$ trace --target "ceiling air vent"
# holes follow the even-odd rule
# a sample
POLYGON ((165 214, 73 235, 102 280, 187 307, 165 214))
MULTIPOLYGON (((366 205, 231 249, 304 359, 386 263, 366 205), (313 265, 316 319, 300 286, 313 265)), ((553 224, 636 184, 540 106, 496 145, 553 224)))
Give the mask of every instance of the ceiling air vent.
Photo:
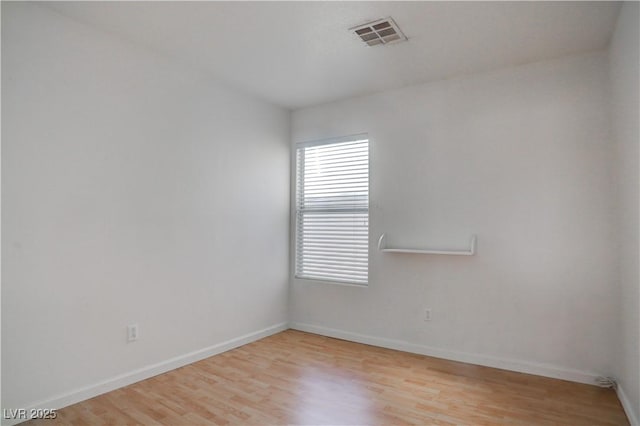
POLYGON ((390 44, 406 40, 408 39, 402 32, 392 18, 387 18, 381 19, 351 28, 349 30, 357 35, 365 43, 370 46, 390 44))

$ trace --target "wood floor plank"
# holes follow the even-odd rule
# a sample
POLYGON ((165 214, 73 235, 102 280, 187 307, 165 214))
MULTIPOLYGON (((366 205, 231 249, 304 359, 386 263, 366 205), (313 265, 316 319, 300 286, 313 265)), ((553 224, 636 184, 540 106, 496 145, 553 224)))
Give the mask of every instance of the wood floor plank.
POLYGON ((390 425, 418 424, 440 425, 627 425, 628 421, 614 391, 608 389, 439 359, 365 345, 289 330, 281 333, 161 375, 59 410, 56 420, 32 420, 31 425, 222 425, 327 424, 390 425))

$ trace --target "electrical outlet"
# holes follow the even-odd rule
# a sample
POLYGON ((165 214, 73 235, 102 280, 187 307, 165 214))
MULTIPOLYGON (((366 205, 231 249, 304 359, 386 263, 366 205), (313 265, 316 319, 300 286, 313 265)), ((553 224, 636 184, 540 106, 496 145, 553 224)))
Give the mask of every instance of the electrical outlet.
POLYGON ((430 308, 426 308, 424 312, 424 321, 431 321, 432 317, 432 313, 430 308))
POLYGON ((127 342, 130 342, 137 341, 139 336, 138 324, 131 324, 133 325, 128 325, 127 330, 127 342))

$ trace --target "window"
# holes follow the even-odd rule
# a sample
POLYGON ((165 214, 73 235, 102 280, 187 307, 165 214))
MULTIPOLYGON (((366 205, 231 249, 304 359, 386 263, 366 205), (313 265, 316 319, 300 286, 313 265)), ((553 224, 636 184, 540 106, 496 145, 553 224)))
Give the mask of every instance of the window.
POLYGON ((335 140, 298 144, 297 149, 296 240, 296 277, 367 285, 368 275, 369 144, 366 136, 356 136, 335 140))

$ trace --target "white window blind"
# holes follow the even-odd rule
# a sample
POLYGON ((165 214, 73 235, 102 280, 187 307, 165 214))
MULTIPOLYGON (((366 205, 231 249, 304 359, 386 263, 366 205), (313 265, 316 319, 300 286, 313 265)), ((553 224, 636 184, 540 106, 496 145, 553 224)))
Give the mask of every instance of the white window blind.
POLYGON ((297 212, 296 243, 296 277, 303 278, 336 281, 367 285, 368 277, 369 155, 368 138, 360 136, 337 141, 298 145, 297 150, 297 185, 296 208, 297 212))

